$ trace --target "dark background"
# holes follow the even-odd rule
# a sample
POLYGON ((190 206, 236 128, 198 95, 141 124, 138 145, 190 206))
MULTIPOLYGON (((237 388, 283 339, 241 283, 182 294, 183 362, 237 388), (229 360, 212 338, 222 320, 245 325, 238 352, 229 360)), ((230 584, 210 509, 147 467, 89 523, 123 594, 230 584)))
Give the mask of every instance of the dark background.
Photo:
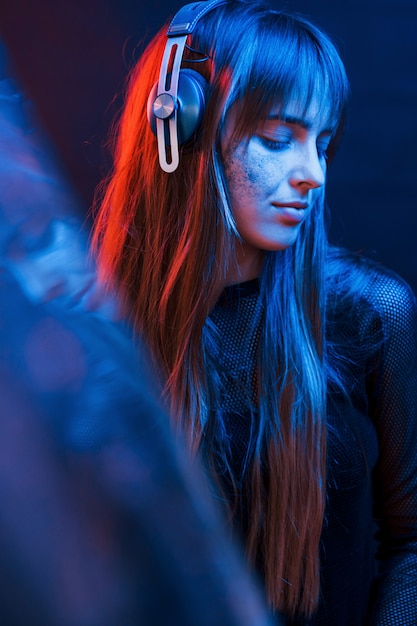
MULTIPOLYGON (((400 273, 417 290, 417 251, 416 246, 417 214, 417 35, 417 0, 315 0, 288 0, 285 4, 272 0, 273 7, 290 9, 308 16, 331 35, 342 54, 351 81, 352 95, 349 125, 338 155, 329 173, 328 196, 332 214, 330 233, 332 241, 363 251, 400 273)), ((86 215, 92 202, 94 187, 109 167, 109 157, 103 145, 109 125, 120 105, 124 79, 141 46, 167 17, 183 6, 181 2, 162 0, 147 2, 123 0, 14 0, 0 5, 0 35, 13 61, 13 71, 36 106, 38 116, 55 149, 57 157, 78 193, 86 215)))

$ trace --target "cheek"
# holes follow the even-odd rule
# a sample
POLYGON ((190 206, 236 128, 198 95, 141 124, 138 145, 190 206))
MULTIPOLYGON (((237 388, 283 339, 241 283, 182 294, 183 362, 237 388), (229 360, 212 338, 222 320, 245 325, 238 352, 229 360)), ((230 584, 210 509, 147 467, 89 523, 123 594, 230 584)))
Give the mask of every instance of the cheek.
POLYGON ((261 153, 249 145, 248 149, 244 151, 241 147, 233 151, 230 151, 225 160, 225 172, 229 191, 232 201, 238 201, 242 202, 243 198, 247 201, 269 195, 277 186, 282 178, 282 174, 276 160, 261 153))
POLYGON ((235 150, 229 150, 225 156, 224 163, 227 184, 229 193, 232 199, 239 194, 239 190, 242 190, 250 186, 251 182, 251 175, 248 169, 246 161, 242 150, 237 149, 235 150))

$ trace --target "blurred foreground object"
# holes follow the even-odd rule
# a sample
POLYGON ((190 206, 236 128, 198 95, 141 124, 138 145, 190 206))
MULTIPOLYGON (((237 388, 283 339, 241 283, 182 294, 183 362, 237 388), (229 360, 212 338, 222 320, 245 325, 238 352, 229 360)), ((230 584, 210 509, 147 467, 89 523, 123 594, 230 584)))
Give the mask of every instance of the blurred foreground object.
POLYGON ((0 263, 17 277, 25 292, 33 301, 44 301, 59 297, 67 305, 79 305, 88 292, 91 299, 90 305, 94 308, 95 273, 94 265, 87 255, 87 244, 88 232, 80 218, 86 212, 80 210, 80 202, 60 168, 52 147, 38 126, 33 104, 25 98, 20 89, 10 75, 11 71, 6 51, 0 43, 0 263))
POLYGON ((5 272, 0 277, 0 382, 2 402, 0 408, 0 580, 0 622, 9 625, 127 626, 131 624, 192 626, 267 625, 262 602, 210 504, 200 470, 170 438, 166 417, 153 398, 150 379, 138 362, 128 333, 99 316, 78 311, 70 313, 55 303, 32 304, 12 277, 5 272))
POLYGON ((87 259, 87 237, 76 215, 77 200, 57 167, 51 151, 32 127, 24 109, 30 107, 4 72, 0 76, 0 497, 0 623, 9 626, 163 626, 261 626, 269 624, 262 600, 210 502, 202 472, 171 437, 166 416, 154 398, 153 385, 144 348, 133 341, 129 329, 113 320, 114 302, 96 290, 94 265, 87 259))

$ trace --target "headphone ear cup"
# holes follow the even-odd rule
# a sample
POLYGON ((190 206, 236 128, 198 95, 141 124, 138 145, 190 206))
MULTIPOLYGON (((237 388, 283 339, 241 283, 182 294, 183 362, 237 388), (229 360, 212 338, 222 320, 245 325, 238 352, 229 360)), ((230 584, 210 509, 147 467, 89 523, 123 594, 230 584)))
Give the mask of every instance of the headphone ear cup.
MULTIPOLYGON (((182 69, 179 74, 178 89, 177 97, 178 101, 177 119, 178 135, 178 143, 182 145, 186 144, 196 132, 200 124, 205 111, 208 89, 208 84, 204 77, 193 69, 182 69)), ((153 105, 157 96, 157 89, 158 85, 156 82, 148 98, 147 113, 149 123, 154 134, 156 135, 156 118, 153 109, 153 105)))
POLYGON ((178 137, 180 145, 186 144, 197 131, 200 125, 205 111, 208 93, 208 84, 204 77, 196 71, 191 69, 183 69, 180 73, 178 93, 179 106, 178 123, 178 137))

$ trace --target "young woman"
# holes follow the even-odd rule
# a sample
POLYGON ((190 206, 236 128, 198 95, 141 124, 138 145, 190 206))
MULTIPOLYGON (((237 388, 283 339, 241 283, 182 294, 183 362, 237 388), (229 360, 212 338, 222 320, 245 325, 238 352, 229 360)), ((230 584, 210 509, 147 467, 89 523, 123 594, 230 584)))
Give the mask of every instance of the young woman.
POLYGON ((340 57, 327 36, 303 18, 271 9, 257 1, 228 0, 197 4, 198 18, 179 12, 169 28, 169 36, 180 34, 169 49, 166 26, 150 43, 131 76, 126 104, 115 134, 114 169, 105 186, 93 236, 102 278, 118 290, 126 315, 146 339, 164 382, 174 427, 202 457, 251 562, 262 577, 271 609, 286 616, 289 624, 352 625, 417 624, 417 451, 416 414, 417 386, 416 303, 410 289, 399 278, 369 262, 328 246, 324 225, 324 190, 328 160, 332 157, 343 126, 349 87, 340 57), (188 138, 184 119, 188 97, 181 88, 196 71, 206 82, 202 119, 188 138), (184 33, 191 32, 181 53, 184 33), (178 62, 182 67, 177 91, 178 62))

